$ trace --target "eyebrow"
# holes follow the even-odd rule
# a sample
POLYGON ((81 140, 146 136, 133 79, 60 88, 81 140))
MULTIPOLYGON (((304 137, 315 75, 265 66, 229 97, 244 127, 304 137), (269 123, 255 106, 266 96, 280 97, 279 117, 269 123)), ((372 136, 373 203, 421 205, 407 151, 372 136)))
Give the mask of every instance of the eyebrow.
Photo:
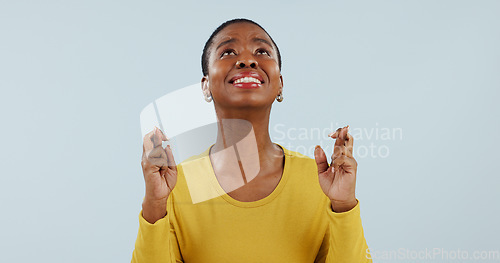
POLYGON ((264 43, 268 45, 272 48, 274 48, 273 46, 268 40, 260 38, 253 38, 253 41, 256 42, 260 42, 264 43))
POLYGON ((222 42, 217 46, 216 50, 217 50, 222 46, 236 41, 236 39, 232 38, 233 39, 226 40, 222 42))
MULTIPOLYGON (((232 38, 233 39, 229 39, 222 42, 216 47, 216 50, 223 46, 231 43, 236 42, 236 39, 232 38)), ((253 38, 252 40, 255 42, 260 42, 264 43, 268 45, 272 48, 273 48, 273 46, 268 40, 260 38, 253 38)))

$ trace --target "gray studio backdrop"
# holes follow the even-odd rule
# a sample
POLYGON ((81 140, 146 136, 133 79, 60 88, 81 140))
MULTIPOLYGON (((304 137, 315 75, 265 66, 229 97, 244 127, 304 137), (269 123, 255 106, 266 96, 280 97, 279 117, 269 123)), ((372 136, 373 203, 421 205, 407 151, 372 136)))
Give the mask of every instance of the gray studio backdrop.
POLYGON ((135 241, 144 188, 141 166, 142 142, 139 115, 144 107, 161 96, 198 82, 201 78, 200 55, 206 39, 221 22, 236 17, 250 18, 264 26, 279 45, 283 56, 284 102, 274 104, 270 128, 273 139, 288 148, 309 155, 317 143, 330 150, 332 142, 325 134, 348 123, 355 134, 355 157, 359 163, 357 189, 366 239, 377 262, 498 262, 499 240, 500 202, 499 156, 500 108, 497 103, 500 93, 500 1, 373 1, 276 2, 258 1, 195 2, 141 1, 0 1, 0 112, 1 116, 0 187, 0 249, 2 262, 129 262, 135 241), (470 261, 459 261, 467 253, 470 261))

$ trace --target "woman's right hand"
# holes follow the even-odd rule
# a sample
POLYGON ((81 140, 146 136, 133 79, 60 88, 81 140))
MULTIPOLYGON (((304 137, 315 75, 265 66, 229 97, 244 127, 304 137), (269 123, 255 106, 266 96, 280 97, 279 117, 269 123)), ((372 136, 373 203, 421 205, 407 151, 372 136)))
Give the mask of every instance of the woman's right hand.
POLYGON ((141 164, 145 181, 146 191, 143 203, 143 216, 148 222, 153 223, 166 215, 166 204, 169 195, 175 186, 177 181, 177 170, 172 151, 169 146, 162 148, 162 141, 169 140, 156 126, 153 131, 145 135, 143 143, 143 152, 141 164))

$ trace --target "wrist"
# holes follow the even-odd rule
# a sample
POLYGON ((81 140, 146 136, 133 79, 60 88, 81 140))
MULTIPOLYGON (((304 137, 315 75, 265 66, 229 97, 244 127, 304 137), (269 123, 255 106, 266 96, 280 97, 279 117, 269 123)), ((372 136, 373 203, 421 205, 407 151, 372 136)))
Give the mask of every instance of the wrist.
POLYGON ((357 199, 354 198, 354 199, 346 201, 331 200, 331 207, 334 212, 339 213, 346 212, 351 210, 356 206, 358 202, 357 199))
POLYGON ((147 194, 146 194, 143 200, 143 205, 145 204, 157 206, 158 205, 163 205, 167 203, 168 196, 163 198, 158 198, 152 197, 147 194))
POLYGON ((160 219, 166 216, 167 212, 166 205, 167 207, 167 203, 166 199, 164 200, 153 200, 146 198, 145 198, 142 204, 142 214, 145 220, 152 224, 153 224, 160 219))

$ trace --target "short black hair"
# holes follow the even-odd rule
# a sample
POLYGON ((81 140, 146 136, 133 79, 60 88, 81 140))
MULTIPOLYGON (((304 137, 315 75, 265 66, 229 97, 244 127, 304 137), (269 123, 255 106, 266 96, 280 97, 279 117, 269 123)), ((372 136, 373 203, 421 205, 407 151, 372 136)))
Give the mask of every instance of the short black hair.
POLYGON ((281 69, 281 57, 280 52, 277 45, 267 31, 261 26, 257 23, 251 20, 243 18, 237 18, 235 19, 229 20, 225 22, 218 27, 216 29, 211 35, 208 40, 207 40, 203 49, 203 51, 201 59, 201 63, 203 76, 209 75, 208 74, 208 64, 209 50, 213 43, 213 40, 216 35, 226 27, 232 24, 239 23, 250 23, 255 25, 259 27, 268 35, 272 42, 275 47, 276 47, 279 67, 280 71, 281 69))

